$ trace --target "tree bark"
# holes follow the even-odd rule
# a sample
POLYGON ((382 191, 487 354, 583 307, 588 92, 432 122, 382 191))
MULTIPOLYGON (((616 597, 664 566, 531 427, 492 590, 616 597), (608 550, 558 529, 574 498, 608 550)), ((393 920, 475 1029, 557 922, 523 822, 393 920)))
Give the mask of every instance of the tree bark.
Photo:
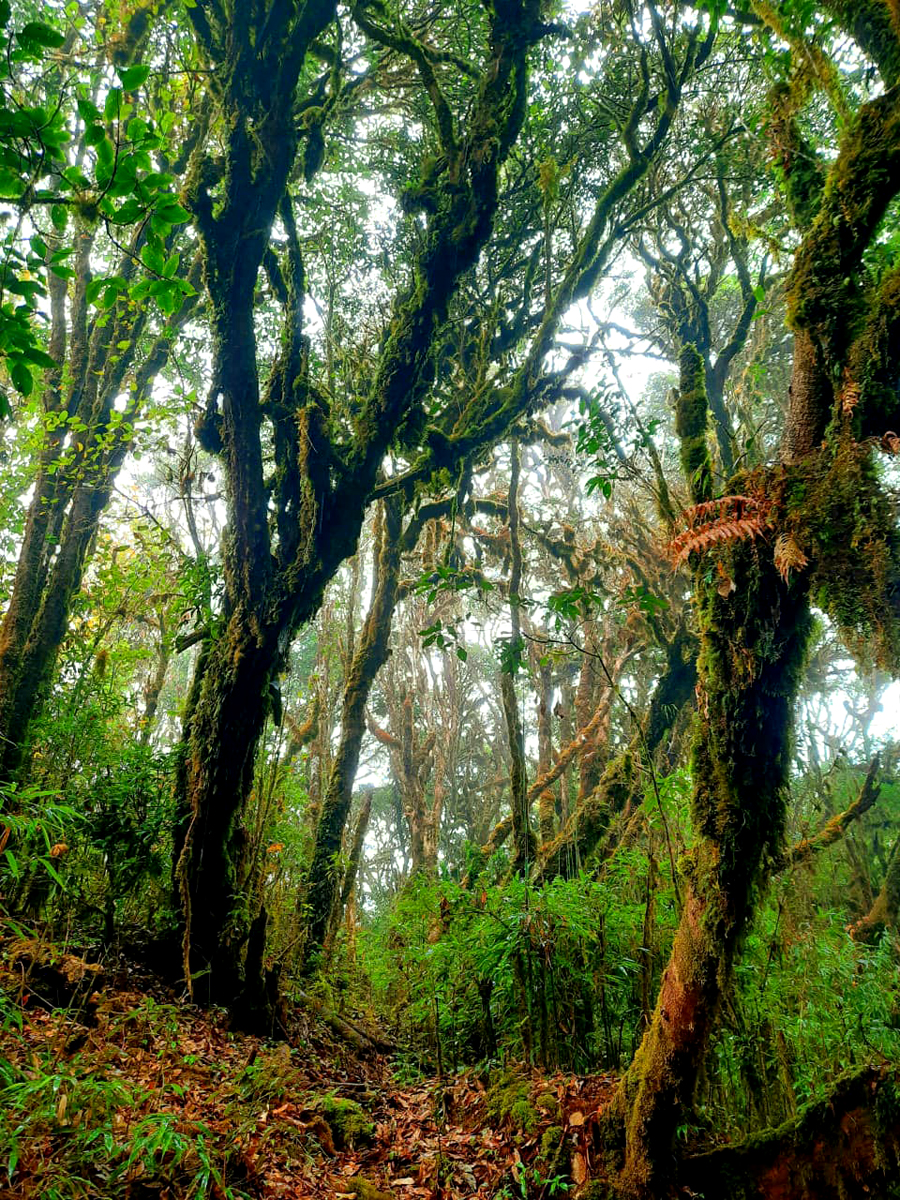
POLYGON ((853 939, 862 943, 873 944, 887 928, 896 932, 900 926, 900 835, 895 840, 888 861, 884 881, 869 912, 860 920, 854 924, 850 932, 853 939))

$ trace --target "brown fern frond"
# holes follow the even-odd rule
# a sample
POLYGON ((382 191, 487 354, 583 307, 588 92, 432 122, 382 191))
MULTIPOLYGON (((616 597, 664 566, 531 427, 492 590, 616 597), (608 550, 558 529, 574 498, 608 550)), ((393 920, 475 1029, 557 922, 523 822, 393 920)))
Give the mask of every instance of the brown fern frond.
POLYGON ((861 394, 861 388, 858 382, 851 378, 847 378, 842 388, 840 395, 842 412, 846 415, 852 414, 859 402, 861 394))
POLYGON ((809 560, 791 533, 783 533, 777 538, 774 549, 774 563, 784 582, 787 583, 792 569, 800 570, 808 564, 809 560))
POLYGON ((715 545, 757 537, 765 530, 767 511, 764 505, 752 497, 740 495, 722 497, 696 505, 684 511, 683 518, 687 527, 671 539, 667 548, 668 555, 675 568, 685 562, 691 553, 703 554, 715 545))

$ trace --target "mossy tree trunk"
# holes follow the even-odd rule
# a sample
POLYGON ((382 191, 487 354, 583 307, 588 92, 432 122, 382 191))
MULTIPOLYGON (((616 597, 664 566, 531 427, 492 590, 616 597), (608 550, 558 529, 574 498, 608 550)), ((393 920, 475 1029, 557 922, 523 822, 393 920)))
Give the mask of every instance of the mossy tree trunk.
MULTIPOLYGON (((341 435, 328 427, 324 402, 310 381, 302 318, 305 275, 286 186, 298 152, 297 90, 307 50, 336 15, 330 0, 306 1, 237 13, 202 3, 188 9, 210 76, 226 138, 223 170, 206 148, 194 156, 187 193, 205 253, 205 280, 212 310, 214 361, 203 438, 221 454, 228 490, 229 528, 224 558, 225 606, 220 634, 203 659, 203 674, 185 733, 184 805, 191 815, 178 869, 186 917, 185 966, 188 979, 198 968, 205 978, 202 994, 228 1002, 240 985, 241 956, 250 928, 243 897, 241 819, 270 688, 299 625, 316 613, 326 584, 354 549, 388 446, 415 426, 433 377, 433 342, 462 274, 472 266, 489 237, 498 201, 499 173, 525 117, 526 61, 530 48, 542 35, 537 0, 499 0, 490 10, 486 61, 464 126, 458 130, 438 87, 429 88, 448 159, 445 175, 434 184, 433 210, 406 288, 397 297, 376 370, 351 431, 341 435), (260 391, 253 317, 254 291, 277 212, 287 233, 284 342, 263 398, 260 391), (262 423, 272 427, 276 477, 271 495, 263 476, 262 423)), ((460 457, 499 434, 518 409, 467 435, 460 457)), ((432 68, 411 34, 400 47, 426 75, 432 68)), ((360 10, 356 15, 375 38, 385 33, 360 10)), ((322 138, 322 128, 313 122, 307 139, 322 138)), ((307 155, 307 174, 322 160, 307 155)), ((426 453, 425 477, 436 465, 426 453)))
MULTIPOLYGON (((766 539, 732 533, 714 552, 720 570, 718 582, 698 539, 695 563, 695 598, 701 638, 692 810, 698 841, 684 863, 686 890, 682 915, 651 1023, 613 1106, 625 1153, 620 1185, 627 1194, 656 1195, 673 1180, 675 1129, 689 1107, 742 934, 748 927, 769 860, 780 861, 794 709, 811 625, 809 590, 844 630, 867 643, 869 652, 887 668, 900 669, 897 630, 900 619, 900 546, 894 521, 869 462, 871 449, 852 440, 884 400, 878 375, 897 368, 900 346, 886 338, 884 305, 866 289, 861 258, 900 183, 900 98, 895 89, 863 106, 847 130, 820 193, 791 197, 791 211, 804 213, 805 233, 788 286, 790 319, 796 335, 795 362, 783 447, 787 464, 732 482, 733 492, 754 492, 776 532, 774 556, 766 539), (862 345, 868 346, 869 370, 864 377, 851 372, 862 345)), ((705 394, 700 356, 688 346, 682 354, 677 423, 684 469, 695 505, 711 499, 705 394)), ((782 155, 791 192, 792 153, 782 155)), ((808 187, 819 187, 802 156, 808 187)))
POLYGON ((896 837, 888 861, 882 886, 877 894, 869 912, 851 928, 851 936, 857 941, 870 944, 876 942, 881 934, 888 929, 896 934, 900 926, 900 837, 896 837))
POLYGON ((387 659, 393 613, 397 601, 401 555, 400 507, 397 500, 386 502, 377 542, 374 596, 351 662, 344 690, 341 715, 341 735, 322 802, 305 899, 305 930, 303 966, 311 970, 325 940, 339 893, 341 876, 336 860, 342 848, 344 832, 350 809, 366 718, 366 707, 371 687, 379 670, 387 659))

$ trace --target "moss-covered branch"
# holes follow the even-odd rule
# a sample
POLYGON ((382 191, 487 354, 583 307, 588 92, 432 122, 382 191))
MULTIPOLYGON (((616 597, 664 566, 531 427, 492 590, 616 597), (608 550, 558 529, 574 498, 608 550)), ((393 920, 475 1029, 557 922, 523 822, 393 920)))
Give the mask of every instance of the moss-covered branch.
POLYGON ((880 793, 880 784, 876 781, 881 759, 876 755, 869 766, 866 777, 855 800, 844 810, 831 818, 819 832, 810 838, 803 838, 772 863, 772 873, 808 862, 841 839, 850 825, 866 813, 876 802, 880 793))
POLYGON ((840 1079, 823 1099, 807 1105, 799 1115, 776 1128, 755 1133, 732 1145, 683 1159, 678 1171, 679 1184, 702 1195, 727 1197, 731 1200, 762 1200, 775 1194, 789 1194, 793 1200, 825 1200, 834 1196, 891 1195, 900 1165, 900 1076, 895 1068, 867 1066, 840 1079))

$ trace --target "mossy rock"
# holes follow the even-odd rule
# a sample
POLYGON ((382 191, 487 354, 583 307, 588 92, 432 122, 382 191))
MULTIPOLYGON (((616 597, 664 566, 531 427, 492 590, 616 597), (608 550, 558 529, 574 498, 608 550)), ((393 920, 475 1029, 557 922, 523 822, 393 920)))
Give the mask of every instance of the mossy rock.
POLYGON ((557 1154, 564 1131, 563 1127, 559 1125, 551 1125, 545 1129, 541 1137, 540 1150, 540 1156, 544 1159, 551 1159, 557 1154))
POLYGON ((319 1107, 331 1130, 336 1149, 353 1149, 359 1146, 371 1144, 375 1136, 375 1124, 360 1105, 354 1101, 327 1095, 322 1101, 319 1107))
POLYGON ((346 1194, 355 1194, 359 1200, 394 1200, 393 1193, 381 1191, 374 1184, 360 1176, 340 1180, 339 1190, 346 1194))
POLYGON ((560 1117, 560 1104, 556 1094, 549 1092, 545 1092, 538 1095, 535 1099, 534 1104, 541 1113, 556 1117, 560 1117))
POLYGON ((498 1124, 507 1124, 513 1128, 527 1134, 535 1132, 541 1116, 530 1099, 530 1084, 528 1080, 514 1071, 503 1071, 487 1093, 486 1102, 488 1116, 498 1124))

